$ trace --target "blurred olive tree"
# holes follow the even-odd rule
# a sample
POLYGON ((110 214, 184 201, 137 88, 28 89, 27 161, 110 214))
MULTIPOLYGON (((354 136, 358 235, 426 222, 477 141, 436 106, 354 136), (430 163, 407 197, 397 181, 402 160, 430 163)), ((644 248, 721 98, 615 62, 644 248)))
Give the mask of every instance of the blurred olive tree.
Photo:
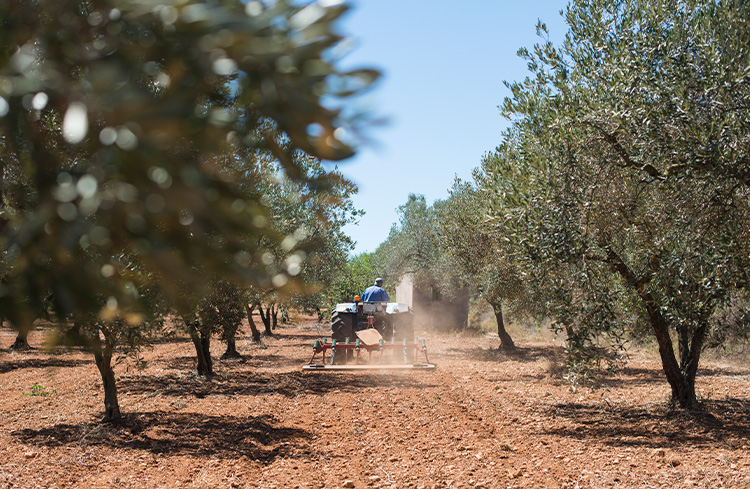
MULTIPOLYGON (((201 299, 211 296, 211 284, 223 283, 277 290, 294 283, 301 264, 293 257, 303 238, 294 227, 276 226, 265 195, 269 184, 262 160, 273 159, 276 170, 292 181, 312 182, 321 192, 330 187, 327 173, 312 175, 304 170, 299 154, 336 161, 352 156, 367 117, 349 109, 346 101, 369 87, 379 76, 373 69, 342 71, 337 64, 348 42, 337 31, 337 21, 348 7, 340 2, 205 0, 11 0, 0 3, 0 314, 22 331, 30 328, 35 318, 52 311, 63 330, 80 331, 74 318, 86 317, 87 334, 67 335, 87 342, 92 351, 112 351, 117 340, 131 336, 166 308, 192 318, 201 299)), ((107 418, 119 418, 114 386, 106 392, 107 418)), ((99 367, 104 380, 112 379, 108 354, 99 367)))
POLYGON ((268 212, 257 185, 258 171, 252 171, 252 154, 269 151, 289 178, 306 178, 293 154, 299 151, 331 161, 351 156, 362 117, 344 117, 341 101, 366 89, 378 76, 373 70, 340 72, 335 61, 343 38, 334 30, 335 22, 348 7, 337 2, 310 3, 239 1, 40 0, 4 2, 0 8, 0 157, 3 178, 0 235, 3 249, 3 282, 0 286, 0 312, 21 327, 29 325, 51 292, 56 313, 62 316, 85 310, 101 311, 101 295, 115 312, 143 308, 139 300, 140 274, 129 273, 117 257, 123 252, 142 263, 170 303, 180 307, 180 282, 201 290, 206 269, 229 280, 274 287, 287 283, 289 265, 267 256, 263 245, 295 239, 271 230, 268 212), (228 165, 225 156, 246 159, 247 165, 228 165))

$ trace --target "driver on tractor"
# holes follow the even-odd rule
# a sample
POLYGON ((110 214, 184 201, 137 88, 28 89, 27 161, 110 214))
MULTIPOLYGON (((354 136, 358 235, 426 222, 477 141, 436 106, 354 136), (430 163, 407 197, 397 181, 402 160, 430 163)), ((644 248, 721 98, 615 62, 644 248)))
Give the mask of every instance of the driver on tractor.
POLYGON ((383 287, 383 278, 375 278, 375 284, 365 289, 360 299, 364 302, 389 302, 390 300, 389 296, 383 287))

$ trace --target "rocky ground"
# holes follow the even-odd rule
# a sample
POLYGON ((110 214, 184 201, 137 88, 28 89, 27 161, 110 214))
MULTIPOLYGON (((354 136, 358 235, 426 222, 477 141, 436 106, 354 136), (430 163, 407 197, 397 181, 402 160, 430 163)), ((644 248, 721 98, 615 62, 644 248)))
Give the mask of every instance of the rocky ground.
MULTIPOLYGON (((561 348, 553 342, 532 337, 519 341, 519 351, 512 355, 497 352, 497 339, 426 334, 430 360, 439 366, 433 371, 302 372, 319 331, 314 322, 299 322, 256 346, 243 336, 237 344, 246 360, 216 361, 216 379, 207 382, 195 376, 192 345, 185 337, 164 341, 144 353, 145 367, 127 359, 116 366, 124 422, 114 425, 97 422, 103 407, 100 377, 89 353, 69 349, 43 350, 44 331, 31 334, 32 352, 10 352, 15 334, 7 328, 0 333, 0 417, 0 488, 69 487, 102 488, 505 488, 750 488, 750 367, 704 362, 697 384, 705 410, 688 413, 666 408, 668 388, 652 353, 636 353, 623 371, 605 379, 598 388, 573 391, 560 377, 561 348)), ((213 345, 215 359, 222 355, 222 344, 213 345)))

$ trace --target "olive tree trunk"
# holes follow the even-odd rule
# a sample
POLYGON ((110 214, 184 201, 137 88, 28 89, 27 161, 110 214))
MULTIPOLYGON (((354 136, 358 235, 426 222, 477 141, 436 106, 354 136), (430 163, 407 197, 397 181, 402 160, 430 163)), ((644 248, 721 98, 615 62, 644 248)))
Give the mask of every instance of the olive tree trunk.
POLYGON ((248 319, 248 324, 251 330, 252 338, 253 343, 260 343, 261 335, 254 321, 253 316, 253 311, 257 304, 246 304, 245 306, 248 319))
POLYGON ((221 359, 240 358, 241 360, 242 356, 237 350, 236 347, 236 339, 235 335, 231 335, 225 339, 227 347, 225 352, 222 354, 221 359))
POLYGON ((206 334, 198 329, 198 320, 189 320, 182 318, 187 327, 189 335, 196 351, 197 364, 196 368, 198 375, 208 378, 213 377, 213 366, 210 351, 210 334, 206 334))
POLYGON ((104 405, 105 409, 102 420, 106 422, 115 422, 121 420, 122 416, 120 410, 117 392, 116 381, 111 362, 115 344, 113 338, 104 331, 104 340, 103 342, 98 332, 91 340, 91 346, 94 356, 96 364, 102 378, 104 394, 104 405))
POLYGON ((696 328, 691 335, 686 331, 678 331, 678 339, 682 362, 678 362, 670 333, 670 324, 663 314, 655 297, 648 289, 649 275, 639 279, 610 246, 606 248, 607 256, 610 263, 618 274, 636 291, 645 309, 659 348, 659 353, 664 373, 671 388, 672 402, 684 409, 694 409, 698 406, 695 388, 695 381, 701 352, 708 329, 705 324, 696 328))
POLYGON ((10 347, 11 350, 21 351, 25 351, 32 350, 28 342, 28 336, 31 330, 25 329, 19 330, 16 338, 14 343, 10 347))
POLYGON ((260 305, 259 310, 260 315, 264 326, 264 330, 263 334, 266 336, 272 336, 273 334, 271 327, 271 310, 273 305, 268 306, 264 312, 263 305, 260 305))
POLYGON ((500 301, 488 300, 493 309, 497 324, 497 330, 500 341, 499 349, 507 351, 513 351, 516 347, 511 337, 505 328, 502 309, 502 304, 500 301))

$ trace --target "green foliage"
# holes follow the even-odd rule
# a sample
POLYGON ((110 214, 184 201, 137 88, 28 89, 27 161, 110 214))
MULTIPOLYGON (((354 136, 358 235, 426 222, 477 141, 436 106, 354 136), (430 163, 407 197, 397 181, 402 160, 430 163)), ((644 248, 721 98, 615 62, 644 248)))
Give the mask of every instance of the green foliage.
POLYGON ((203 298, 198 304, 197 311, 200 322, 200 331, 207 335, 220 333, 225 341, 234 337, 243 319, 245 312, 240 288, 235 285, 225 281, 218 280, 213 282, 210 294, 203 298))
MULTIPOLYGON (((43 299, 51 291, 55 309, 62 318, 72 312, 99 311, 102 297, 113 297, 124 311, 148 308, 138 301, 144 282, 126 271, 116 257, 126 255, 145 268, 170 304, 190 308, 180 283, 206 294, 205 272, 236 282, 271 288, 289 280, 288 264, 267 257, 268 247, 289 237, 268 226, 272 217, 259 187, 263 170, 253 170, 261 155, 270 155, 289 179, 307 179, 296 156, 300 152, 334 161, 351 155, 360 118, 346 118, 340 102, 366 88, 378 75, 370 70, 338 71, 334 49, 342 39, 334 25, 348 7, 341 5, 302 4, 283 0, 274 3, 194 0, 153 3, 140 0, 76 0, 25 2, 13 0, 0 5, 0 161, 4 178, 0 238, 4 253, 3 285, 0 289, 0 312, 17 324, 27 324, 44 308, 43 299)), ((330 180, 326 174, 313 181, 317 189, 330 180)))
MULTIPOLYGON (((519 270, 514 261, 502 228, 496 229, 489 225, 486 216, 490 209, 481 188, 481 174, 475 172, 476 185, 456 179, 450 191, 449 199, 435 203, 437 230, 436 234, 439 253, 437 264, 442 270, 440 276, 461 284, 467 284, 492 305, 505 305, 511 311, 519 315, 533 314, 537 312, 529 296, 519 270)), ((451 288, 450 282, 443 287, 451 288)))
MULTIPOLYGON (((348 7, 341 3, 270 2, 229 0, 40 0, 32 2, 13 0, 0 4, 0 254, 0 313, 21 330, 28 330, 34 319, 53 310, 64 339, 92 349, 104 383, 106 419, 120 417, 111 362, 114 351, 135 351, 147 344, 167 310, 182 315, 203 363, 203 373, 210 375, 210 336, 214 328, 230 331, 237 326, 239 306, 251 293, 276 294, 278 290, 299 291, 294 279, 323 246, 309 239, 314 210, 295 220, 295 204, 318 199, 317 208, 354 189, 336 173, 321 170, 320 159, 339 160, 352 155, 364 118, 345 109, 345 101, 368 87, 379 75, 371 70, 342 71, 337 67, 341 37, 335 26, 348 7), (272 192, 282 186, 287 181, 286 211, 279 214, 272 192)), ((345 214, 346 197, 332 207, 345 214)))
POLYGON ((284 234, 301 237, 292 253, 284 249, 285 242, 278 251, 290 277, 294 277, 297 288, 287 301, 298 307, 311 312, 326 306, 326 291, 343 273, 349 253, 353 247, 353 241, 342 231, 345 225, 356 222, 362 211, 355 208, 351 198, 358 188, 337 170, 325 171, 319 160, 302 154, 304 173, 307 179, 304 185, 297 181, 286 178, 280 178, 278 189, 280 193, 277 203, 272 206, 274 210, 274 223, 279 222, 284 234))
MULTIPOLYGON (((329 300, 326 305, 330 308, 341 302, 352 302, 355 296, 361 296, 364 289, 371 285, 376 277, 382 275, 382 269, 379 264, 376 253, 363 253, 350 257, 346 263, 343 271, 334 283, 328 288, 329 300)), ((392 287, 392 284, 385 285, 392 287)))
POLYGON ((536 296, 566 333, 572 357, 587 361, 585 352, 595 352, 600 334, 608 335, 611 344, 621 344, 626 332, 646 320, 659 345, 661 358, 676 401, 685 407, 695 405, 694 379, 711 318, 737 288, 747 285, 748 179, 748 145, 744 144, 750 123, 750 80, 746 71, 750 61, 747 26, 750 10, 743 2, 699 0, 623 1, 581 0, 571 2, 565 13, 570 30, 560 48, 546 41, 519 53, 528 60, 531 77, 508 85, 513 95, 504 101, 503 111, 514 123, 500 146, 484 159, 480 177, 490 205, 489 220, 501 236, 510 242, 514 257, 536 296), (670 337, 670 330, 677 337, 678 361, 670 337))
POLYGON ((426 290, 433 285, 436 279, 433 270, 438 254, 436 239, 436 231, 435 212, 432 206, 428 206, 423 195, 410 194, 406 203, 398 208, 399 218, 399 223, 392 226, 388 237, 376 251, 378 257, 384 265, 384 271, 383 276, 387 284, 395 284, 403 274, 411 274, 414 284, 426 290))
POLYGON ((423 195, 410 195, 407 202, 399 208, 399 223, 393 226, 388 238, 378 249, 376 253, 384 265, 384 276, 395 284, 404 274, 410 274, 413 283, 423 290, 437 290, 448 299, 469 287, 473 294, 481 296, 488 301, 493 308, 498 324, 498 333, 505 348, 513 348, 513 341, 504 329, 502 308, 505 304, 515 313, 526 313, 532 310, 526 289, 517 269, 504 248, 505 241, 497 240, 493 228, 486 224, 487 205, 480 189, 476 186, 456 179, 448 199, 436 201, 429 207, 423 195))
POLYGON ((720 348, 729 351, 743 349, 747 348, 750 337, 750 302, 747 291, 743 290, 731 294, 729 298, 721 309, 717 311, 712 320, 707 343, 707 347, 720 348))

